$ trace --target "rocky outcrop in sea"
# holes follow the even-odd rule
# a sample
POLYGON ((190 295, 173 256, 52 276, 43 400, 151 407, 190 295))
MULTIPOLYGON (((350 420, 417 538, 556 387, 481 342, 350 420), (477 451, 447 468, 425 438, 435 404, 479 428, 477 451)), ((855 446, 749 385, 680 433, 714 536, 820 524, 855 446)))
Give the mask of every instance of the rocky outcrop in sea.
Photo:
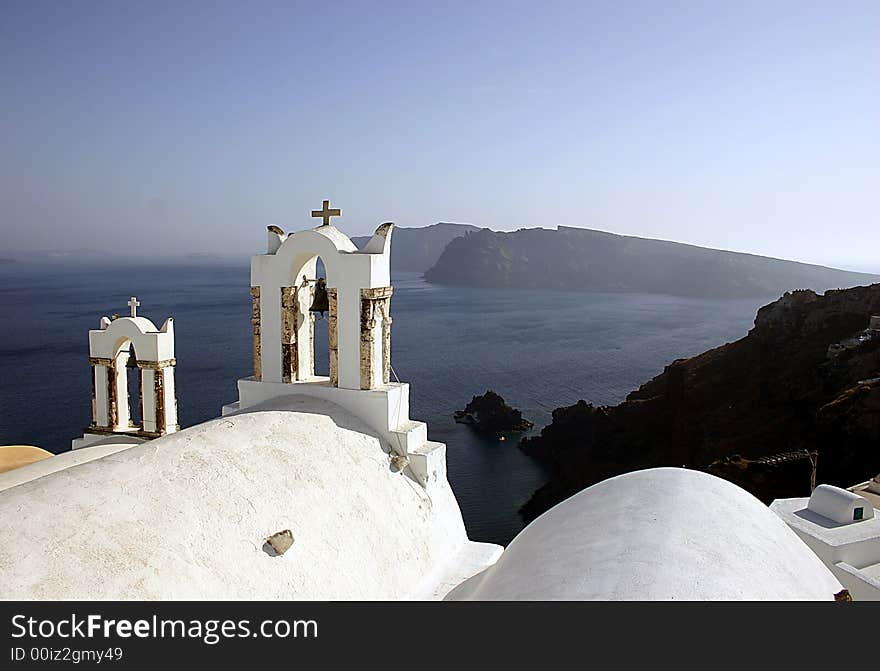
POLYGON ((476 430, 482 433, 498 435, 508 432, 521 432, 532 428, 533 424, 522 417, 521 411, 508 406, 503 397, 489 389, 484 395, 474 396, 464 409, 454 412, 454 418, 458 422, 470 425, 476 430))

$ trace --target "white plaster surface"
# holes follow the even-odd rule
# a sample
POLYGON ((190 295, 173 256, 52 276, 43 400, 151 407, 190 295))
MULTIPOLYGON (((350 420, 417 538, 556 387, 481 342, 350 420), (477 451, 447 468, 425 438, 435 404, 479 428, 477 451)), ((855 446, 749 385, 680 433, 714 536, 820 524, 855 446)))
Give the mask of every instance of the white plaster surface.
POLYGON ((674 468, 660 468, 628 473, 591 486, 541 515, 517 536, 494 565, 450 592, 447 599, 510 600, 542 599, 649 600, 830 600, 842 587, 836 578, 779 518, 753 496, 729 482, 701 472, 674 468))
POLYGON ((398 454, 407 456, 410 463, 409 473, 423 486, 431 487, 435 481, 446 487, 445 444, 428 441, 426 423, 409 419, 409 385, 405 383, 391 383, 376 389, 367 390, 338 388, 331 385, 328 378, 315 378, 309 381, 288 383, 257 381, 251 377, 238 380, 239 401, 225 406, 221 411, 224 416, 270 401, 296 395, 327 401, 343 408, 363 421, 398 454))
POLYGON ((147 439, 132 434, 120 433, 104 434, 106 433, 93 433, 87 432, 81 437, 73 440, 71 446, 71 450, 78 450, 92 446, 113 444, 128 445, 139 444, 147 439))
POLYGON ((870 519, 857 523, 840 523, 817 514, 809 508, 809 498, 794 498, 792 499, 776 499, 769 508, 774 512, 796 531, 802 531, 832 547, 839 547, 880 537, 880 517, 875 516, 870 519))
POLYGON ((839 522, 819 514, 810 507, 810 499, 806 498, 776 499, 769 508, 782 519, 821 560, 850 592, 854 600, 880 600, 880 521, 880 516, 875 515, 871 518, 858 522, 839 522))
POLYGON ((111 321, 102 319, 100 329, 89 331, 90 356, 113 359, 121 348, 129 340, 135 348, 137 358, 142 361, 160 361, 174 358, 174 332, 173 321, 170 317, 159 330, 153 322, 144 317, 121 317, 111 321))
POLYGON ((144 442, 142 439, 114 434, 109 436, 104 436, 83 448, 61 453, 50 458, 9 471, 0 474, 0 491, 5 490, 50 474, 108 455, 144 442))
MULTIPOLYGON (((389 599, 441 597, 450 583, 486 567, 498 549, 468 542, 457 503, 446 480, 427 490, 391 468, 387 445, 358 418, 326 401, 290 396, 38 477, 0 492, 0 595, 7 599, 389 599), (284 555, 273 557, 262 551, 264 539, 281 530, 291 529, 295 543, 284 555)), ((75 459, 102 448, 92 446, 69 454, 75 459)))

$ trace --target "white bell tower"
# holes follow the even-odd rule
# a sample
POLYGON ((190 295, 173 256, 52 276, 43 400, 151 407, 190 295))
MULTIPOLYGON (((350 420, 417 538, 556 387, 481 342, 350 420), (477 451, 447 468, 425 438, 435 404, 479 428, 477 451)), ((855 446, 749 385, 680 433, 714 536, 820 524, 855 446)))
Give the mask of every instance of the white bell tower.
POLYGON ((135 296, 128 301, 130 317, 101 318, 99 329, 89 331, 89 362, 92 368, 92 420, 83 437, 73 441, 72 450, 88 446, 113 434, 146 440, 178 431, 174 370, 175 365, 173 320, 169 317, 159 330, 149 319, 136 315, 140 303, 135 296), (139 399, 129 398, 128 376, 130 368, 139 377, 139 399), (141 420, 139 424, 132 421, 133 403, 139 403, 141 420))
POLYGON ((323 399, 343 407, 366 422, 387 441, 399 465, 426 488, 438 478, 445 479, 445 445, 428 441, 426 424, 409 419, 409 384, 391 381, 391 302, 390 253, 393 223, 381 224, 361 250, 343 233, 329 223, 331 218, 342 214, 325 199, 322 209, 312 211, 312 216, 322 218, 322 225, 287 235, 277 226, 269 226, 267 252, 251 258, 251 280, 254 376, 238 380, 239 400, 223 408, 224 416, 281 396, 302 395, 323 399), (329 338, 329 377, 314 375, 314 314, 309 312, 317 286, 317 259, 322 259, 326 272, 329 338))

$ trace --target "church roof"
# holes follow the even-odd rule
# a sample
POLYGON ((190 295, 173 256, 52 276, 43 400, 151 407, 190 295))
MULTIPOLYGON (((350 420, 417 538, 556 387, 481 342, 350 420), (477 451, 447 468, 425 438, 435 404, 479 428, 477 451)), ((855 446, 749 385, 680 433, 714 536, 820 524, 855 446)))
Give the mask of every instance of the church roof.
POLYGON ((374 599, 417 597, 435 592, 438 585, 461 580, 484 568, 498 553, 483 553, 484 561, 452 581, 448 563, 475 556, 466 550, 481 548, 467 540, 459 509, 449 486, 437 487, 431 494, 391 466, 388 449, 362 421, 332 403, 293 395, 128 448, 86 448, 74 452, 80 462, 0 491, 0 594, 9 599, 374 599), (265 539, 283 530, 291 530, 294 544, 282 555, 272 556, 265 539), (109 452, 82 463, 91 449, 109 452))
POLYGON ((449 593, 449 599, 576 599, 631 600, 829 600, 843 588, 815 554, 772 511, 748 493, 729 482, 698 471, 670 468, 659 468, 625 474, 594 485, 547 511, 516 537, 496 564, 449 593))

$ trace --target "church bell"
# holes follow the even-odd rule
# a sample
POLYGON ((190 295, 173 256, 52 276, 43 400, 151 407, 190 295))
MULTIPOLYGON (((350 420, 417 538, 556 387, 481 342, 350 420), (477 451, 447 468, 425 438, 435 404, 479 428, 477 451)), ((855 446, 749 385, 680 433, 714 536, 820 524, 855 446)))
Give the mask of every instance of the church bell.
POLYGON ((315 292, 313 302, 309 309, 311 313, 319 312, 323 318, 325 312, 329 311, 329 299, 326 287, 326 281, 322 278, 318 278, 316 281, 315 292))
POLYGON ((135 356, 134 348, 130 346, 129 352, 129 356, 125 366, 128 368, 137 368, 137 360, 135 356))

